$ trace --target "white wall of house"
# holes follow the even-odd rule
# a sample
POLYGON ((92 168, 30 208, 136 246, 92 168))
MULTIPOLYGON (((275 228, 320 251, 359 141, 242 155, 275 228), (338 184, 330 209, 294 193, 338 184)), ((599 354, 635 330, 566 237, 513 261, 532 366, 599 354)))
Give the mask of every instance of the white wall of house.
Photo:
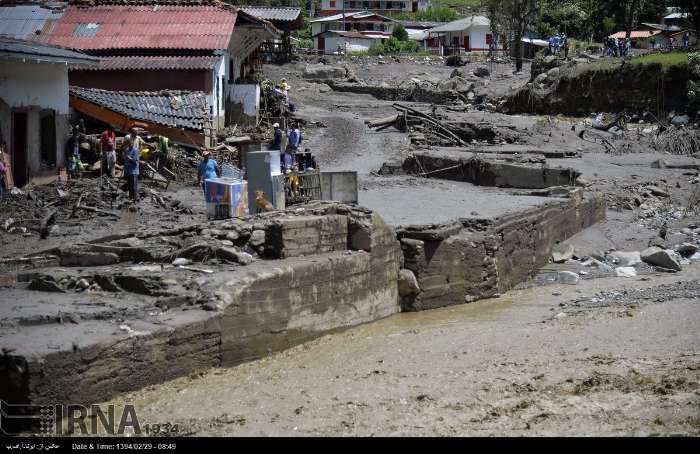
MULTIPOLYGON (((340 36, 334 36, 331 34, 325 35, 325 48, 323 49, 325 53, 331 53, 336 52, 339 46, 344 50, 346 49, 346 42, 347 44, 347 51, 367 51, 371 47, 381 42, 381 39, 367 38, 351 38, 340 36)), ((318 49, 318 38, 314 38, 314 43, 315 49, 318 49)))
MULTIPOLYGON (((342 11, 345 3, 346 10, 358 11, 359 10, 380 11, 384 12, 391 11, 401 12, 402 11, 408 12, 412 11, 413 3, 414 0, 330 0, 322 0, 319 7, 320 11, 342 11)), ((429 5, 430 0, 422 0, 417 3, 420 10, 421 3, 429 5)), ((425 9, 430 6, 425 6, 425 9)))
POLYGON ((3 59, 0 63, 0 97, 11 107, 19 107, 38 106, 48 109, 54 109, 57 114, 69 114, 68 77, 67 66, 61 64, 35 63, 27 61, 3 59))
POLYGON ((42 162, 41 135, 41 117, 53 113, 55 133, 55 149, 44 150, 45 154, 52 156, 57 168, 66 166, 64 152, 70 129, 69 115, 68 73, 66 64, 39 63, 14 59, 0 59, 0 135, 8 147, 13 171, 21 171, 29 178, 46 174, 55 174, 56 170, 45 167, 42 162), (27 123, 26 146, 26 167, 19 169, 13 145, 13 115, 16 113, 26 114, 27 123))
POLYGON ((238 117, 242 123, 255 124, 257 121, 259 110, 260 90, 260 86, 256 84, 235 84, 231 92, 232 96, 232 102, 231 107, 235 110, 238 117))
MULTIPOLYGON (((485 52, 489 50, 489 44, 487 44, 487 35, 492 34, 489 26, 473 25, 462 31, 448 32, 446 34, 446 44, 451 46, 456 38, 460 46, 464 46, 464 37, 469 36, 469 43, 470 51, 475 52, 485 52)), ((498 49, 501 49, 500 44, 498 49)))
POLYGON ((328 30, 337 31, 349 31, 355 29, 352 25, 357 24, 358 26, 355 30, 362 31, 372 31, 388 33, 392 32, 396 24, 392 22, 348 22, 345 24, 350 24, 349 30, 344 30, 342 21, 327 21, 325 22, 318 22, 312 23, 312 36, 316 36, 318 34, 328 30))

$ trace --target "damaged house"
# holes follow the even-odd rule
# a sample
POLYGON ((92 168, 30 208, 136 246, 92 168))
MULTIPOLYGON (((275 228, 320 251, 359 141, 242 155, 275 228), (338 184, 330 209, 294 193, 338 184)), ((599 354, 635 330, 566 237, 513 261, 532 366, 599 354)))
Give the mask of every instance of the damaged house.
POLYGON ((33 177, 55 173, 55 167, 65 162, 64 146, 70 130, 69 109, 68 67, 84 67, 95 66, 100 62, 97 58, 62 48, 41 43, 0 36, 0 142, 9 153, 13 180, 16 186, 22 187, 33 177))
MULTIPOLYGON (((264 41, 278 38, 281 34, 272 24, 228 5, 206 0, 159 4, 153 2, 135 0, 118 4, 112 2, 70 2, 51 33, 49 43, 77 50, 100 57, 100 65, 92 68, 76 67, 69 71, 70 86, 114 92, 138 92, 155 93, 165 90, 203 93, 208 104, 211 128, 215 130, 230 124, 248 124, 257 122, 260 89, 256 83, 244 83, 255 64, 251 59, 254 52, 264 41)), ((119 98, 116 94, 95 93, 90 99, 111 100, 119 98)), ((109 106, 102 106, 114 111, 125 111, 109 106)))

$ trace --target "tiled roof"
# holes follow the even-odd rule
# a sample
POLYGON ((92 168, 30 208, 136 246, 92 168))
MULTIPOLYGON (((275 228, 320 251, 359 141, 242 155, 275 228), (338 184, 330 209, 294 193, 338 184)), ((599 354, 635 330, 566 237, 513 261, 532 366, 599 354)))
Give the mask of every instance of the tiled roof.
MULTIPOLYGON (((659 30, 654 30, 648 31, 631 31, 630 39, 645 39, 658 34, 663 33, 659 30)), ((612 38, 619 39, 626 38, 626 31, 622 31, 608 36, 612 38)))
POLYGON ((297 7, 278 7, 256 6, 242 6, 241 10, 249 14, 265 20, 273 22, 278 21, 294 21, 301 15, 301 8, 297 7))
POLYGON ((42 43, 0 36, 0 58, 31 59, 38 61, 78 64, 97 65, 100 59, 67 49, 42 43))
POLYGON ((186 70, 213 69, 220 59, 220 57, 214 56, 113 56, 111 57, 101 57, 99 66, 93 67, 88 69, 95 70, 163 70, 175 69, 186 70))
POLYGON ((45 42, 58 19, 60 19, 63 13, 62 8, 47 8, 40 5, 12 5, 10 6, 0 6, 0 35, 29 40, 45 42))
POLYGON ((139 5, 135 6, 123 5, 101 5, 89 8, 69 6, 60 20, 50 38, 49 43, 82 50, 131 49, 187 49, 218 50, 227 49, 236 19, 236 13, 231 11, 212 6, 139 5))
POLYGON ((202 130, 208 119, 209 110, 205 92, 168 91, 152 92, 133 92, 111 91, 70 86, 70 95, 120 114, 134 120, 139 120, 172 127, 185 128, 195 130, 202 130))

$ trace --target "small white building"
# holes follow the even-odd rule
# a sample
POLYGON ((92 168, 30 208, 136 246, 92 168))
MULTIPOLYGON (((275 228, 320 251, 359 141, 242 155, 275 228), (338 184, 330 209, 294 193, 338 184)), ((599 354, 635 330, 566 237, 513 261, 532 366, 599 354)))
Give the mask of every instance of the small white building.
POLYGON ((11 159, 12 175, 15 186, 21 187, 30 181, 32 177, 56 173, 55 168, 65 166, 65 145, 70 131, 69 114, 69 99, 68 66, 95 66, 100 62, 97 58, 51 45, 0 36, 0 144, 4 143, 11 159))
POLYGON ((367 50, 376 43, 389 38, 398 22, 382 15, 370 12, 364 11, 344 14, 339 14, 321 18, 311 21, 312 33, 314 41, 314 49, 319 53, 335 53, 339 47, 344 51, 362 51, 367 50))
MULTIPOLYGON (((426 43, 426 47, 434 53, 448 53, 452 54, 464 52, 488 52, 494 41, 489 19, 484 16, 470 16, 435 27, 427 30, 428 36, 426 43)), ((498 42, 495 50, 502 50, 502 45, 498 42)))
POLYGON ((321 43, 323 48, 316 47, 320 53, 327 54, 333 54, 339 51, 344 53, 368 51, 372 47, 385 39, 388 39, 390 35, 382 34, 364 34, 356 32, 348 32, 329 30, 319 34, 315 38, 315 43, 321 43))

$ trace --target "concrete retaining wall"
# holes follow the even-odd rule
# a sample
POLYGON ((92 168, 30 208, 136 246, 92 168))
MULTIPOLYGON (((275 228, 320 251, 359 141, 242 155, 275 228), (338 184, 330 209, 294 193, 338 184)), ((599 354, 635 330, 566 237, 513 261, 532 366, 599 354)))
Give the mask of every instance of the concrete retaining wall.
POLYGON ((471 221, 443 226, 434 226, 429 230, 407 229, 398 232, 405 258, 404 266, 415 273, 422 293, 402 298, 402 310, 414 311, 467 302, 490 297, 507 290, 531 276, 548 261, 554 244, 605 218, 605 205, 602 194, 595 194, 588 197, 567 199, 500 218, 475 223, 471 221))
POLYGON ((540 165, 500 162, 483 158, 474 157, 469 153, 462 152, 465 156, 426 151, 421 153, 417 153, 405 160, 403 164, 403 170, 410 173, 429 173, 430 177, 460 181, 464 181, 481 186, 525 188, 530 189, 538 189, 556 186, 568 186, 574 184, 580 173, 574 169, 551 168, 540 165))

